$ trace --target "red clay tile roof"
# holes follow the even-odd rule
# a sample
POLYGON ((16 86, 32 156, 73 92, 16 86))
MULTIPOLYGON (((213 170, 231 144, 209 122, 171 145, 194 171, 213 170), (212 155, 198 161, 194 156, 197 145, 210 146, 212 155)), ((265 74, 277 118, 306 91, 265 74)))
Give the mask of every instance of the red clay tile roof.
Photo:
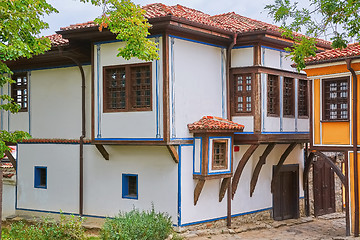
MULTIPOLYGON (((62 144, 60 143, 67 144, 75 144, 80 142, 79 139, 38 139, 35 138, 31 139, 27 139, 22 141, 22 143, 55 143, 62 144)), ((84 140, 84 143, 91 143, 91 141, 89 140, 84 140)))
POLYGON ((15 175, 16 172, 11 163, 4 162, 0 162, 0 168, 2 172, 3 170, 3 178, 10 178, 15 175))
POLYGON ((65 27, 61 27, 60 29, 65 31, 68 30, 72 30, 86 28, 95 27, 99 25, 97 24, 93 21, 89 21, 85 23, 83 23, 73 24, 69 26, 65 27))
POLYGON ((342 49, 335 49, 327 50, 327 51, 316 54, 316 56, 305 59, 306 64, 312 64, 324 62, 334 61, 342 59, 349 57, 353 57, 358 56, 360 57, 360 47, 359 43, 355 43, 353 44, 349 44, 346 48, 342 49))
POLYGON ((50 39, 52 47, 53 46, 64 46, 69 44, 69 40, 67 39, 62 38, 62 35, 58 34, 55 34, 51 35, 44 37, 50 39))
POLYGON ((230 130, 234 132, 241 131, 243 131, 244 127, 244 125, 239 124, 223 118, 212 116, 204 116, 203 118, 198 121, 191 124, 187 124, 190 132, 203 131, 221 131, 223 130, 228 131, 230 130))

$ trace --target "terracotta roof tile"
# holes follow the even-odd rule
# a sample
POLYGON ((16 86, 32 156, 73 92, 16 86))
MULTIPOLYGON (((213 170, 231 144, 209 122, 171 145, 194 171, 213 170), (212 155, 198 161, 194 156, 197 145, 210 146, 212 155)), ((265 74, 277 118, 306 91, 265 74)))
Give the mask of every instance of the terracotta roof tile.
POLYGON ((64 46, 69 44, 69 40, 67 39, 62 38, 62 35, 58 34, 55 34, 47 36, 44 37, 50 39, 52 47, 53 46, 64 46))
POLYGON ((310 63, 314 64, 315 63, 326 62, 334 60, 341 59, 349 57, 359 56, 360 58, 360 47, 359 43, 355 43, 353 44, 349 44, 346 48, 340 49, 335 49, 327 50, 327 51, 316 54, 316 56, 305 59, 305 62, 309 64, 310 63))
POLYGON ((68 30, 72 30, 86 28, 95 27, 99 25, 97 24, 93 21, 89 21, 84 23, 73 24, 69 26, 65 27, 61 27, 60 29, 65 31, 68 30))
POLYGON ((10 178, 16 174, 16 173, 15 169, 14 169, 12 164, 7 162, 0 162, 0 168, 3 173, 3 178, 10 178))
MULTIPOLYGON (((76 144, 80 143, 79 139, 38 139, 35 138, 31 139, 23 140, 22 143, 47 143, 70 144, 76 144)), ((84 140, 84 143, 91 143, 91 141, 89 140, 84 140)))
POLYGON ((243 131, 244 127, 244 125, 239 124, 223 118, 212 116, 204 116, 198 121, 191 124, 188 124, 188 128, 190 132, 201 131, 217 131, 226 130, 226 131, 230 130, 234 132, 241 131, 243 131))

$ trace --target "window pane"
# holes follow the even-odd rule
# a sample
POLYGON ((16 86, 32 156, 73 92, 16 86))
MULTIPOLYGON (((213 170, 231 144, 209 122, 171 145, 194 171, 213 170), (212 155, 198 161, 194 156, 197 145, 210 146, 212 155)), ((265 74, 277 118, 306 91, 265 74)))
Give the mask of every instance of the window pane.
POLYGON ((237 75, 233 78, 236 79, 234 89, 235 89, 234 94, 235 108, 235 112, 240 113, 250 113, 252 109, 251 110, 251 105, 252 85, 252 78, 250 74, 243 74, 241 75, 237 75))
POLYGON ((331 120, 347 120, 349 116, 348 115, 349 107, 348 100, 349 92, 348 83, 348 79, 338 79, 333 80, 323 80, 324 102, 323 104, 324 108, 324 119, 331 120))

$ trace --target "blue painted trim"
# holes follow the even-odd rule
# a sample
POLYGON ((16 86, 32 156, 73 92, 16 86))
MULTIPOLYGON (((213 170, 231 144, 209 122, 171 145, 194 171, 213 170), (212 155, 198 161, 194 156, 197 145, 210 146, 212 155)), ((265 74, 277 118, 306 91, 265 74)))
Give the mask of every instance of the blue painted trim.
POLYGON ((261 59, 262 57, 262 61, 261 65, 264 66, 265 66, 265 52, 266 52, 264 47, 262 46, 261 45, 261 50, 262 54, 261 59))
POLYGON ((181 156, 182 158, 181 151, 182 145, 179 145, 178 150, 179 159, 178 166, 178 215, 177 213, 178 218, 177 225, 180 226, 181 224, 181 162, 182 164, 181 156))
POLYGON ((101 119, 100 104, 100 69, 100 45, 97 45, 97 114, 98 112, 97 121, 97 137, 100 138, 101 138, 101 132, 100 123, 101 119))
POLYGON ((193 174, 196 175, 201 175, 202 171, 202 148, 203 144, 202 137, 194 137, 193 144, 193 174), (195 150, 196 148, 195 143, 195 139, 200 139, 201 143, 200 141, 200 172, 195 172, 195 150))
POLYGON ((224 84, 225 86, 224 75, 224 54, 225 56, 224 51, 226 49, 221 49, 221 90, 222 88, 221 97, 222 95, 221 100, 222 114, 222 118, 225 118, 225 96, 224 91, 225 87, 224 84))
POLYGON ((278 49, 266 46, 261 46, 262 48, 267 49, 273 50, 281 52, 290 53, 290 52, 280 49, 278 49))
MULTIPOLYGON (((55 144, 62 145, 60 144, 67 145, 79 145, 79 143, 72 143, 56 142, 19 142, 17 143, 18 145, 23 144, 55 144)), ((82 143, 85 145, 90 145, 93 143, 82 143)))
POLYGON ((262 117, 261 119, 262 123, 262 127, 261 125, 262 131, 265 131, 265 112, 268 110, 264 108, 266 107, 267 109, 267 106, 265 102, 267 101, 267 95, 265 95, 267 92, 266 75, 263 73, 260 74, 261 80, 260 79, 261 85, 261 93, 262 91, 260 98, 261 96, 261 101, 262 107, 261 111, 262 117))
POLYGON ((254 47, 254 45, 249 45, 245 46, 237 46, 232 48, 232 49, 236 49, 249 48, 254 47))
POLYGON ((309 132, 260 132, 263 134, 309 134, 309 132))
POLYGON ((210 175, 222 174, 231 173, 232 159, 232 152, 233 152, 231 148, 232 144, 232 137, 228 137, 224 136, 225 137, 209 137, 208 158, 208 170, 207 174, 210 175), (210 155, 213 155, 209 153, 213 152, 212 151, 212 144, 210 148, 210 140, 213 139, 228 139, 229 141, 228 143, 230 147, 230 159, 228 159, 228 162, 229 170, 225 169, 224 171, 218 170, 215 171, 217 172, 210 172, 211 170, 210 166, 210 162, 212 162, 212 159, 210 159, 210 155))
MULTIPOLYGON (((98 45, 110 43, 119 42, 124 42, 121 40, 117 40, 116 38, 116 40, 102 41, 96 42, 93 44, 97 46, 98 45)), ((147 38, 151 38, 162 37, 162 35, 160 34, 156 34, 158 35, 153 35, 147 36, 147 38)))
POLYGON ((48 189, 47 188, 47 178, 48 180, 47 167, 45 166, 34 166, 34 188, 48 189), (45 169, 45 173, 46 177, 45 185, 40 185, 41 179, 41 170, 44 169, 45 169))
POLYGON ((192 140, 195 138, 170 138, 171 141, 176 140, 192 140))
MULTIPOLYGON (((46 67, 30 69, 24 69, 12 71, 15 73, 18 72, 26 72, 42 70, 57 69, 73 67, 79 67, 75 64, 72 64, 68 65, 58 66, 50 67, 46 67)), ((81 65, 86 66, 91 65, 91 63, 88 63, 88 62, 81 65)))
POLYGON ((187 41, 201 44, 215 47, 222 48, 227 48, 224 46, 222 46, 208 43, 200 41, 190 39, 176 36, 173 35, 169 35, 169 37, 172 37, 178 39, 187 41))
POLYGON ((122 198, 127 199, 139 200, 138 199, 139 195, 138 188, 139 182, 138 178, 138 174, 122 174, 122 198), (131 177, 136 177, 136 196, 130 196, 129 193, 129 187, 128 183, 129 179, 128 178, 131 177))
POLYGON ((95 140, 104 141, 163 141, 163 138, 95 138, 95 140))
POLYGON ((254 134, 254 132, 236 132, 233 134, 240 134, 238 135, 243 134, 254 134))
MULTIPOLYGON (((225 219, 228 217, 226 216, 222 217, 216 218, 206 220, 193 222, 180 225, 181 227, 193 225, 198 224, 209 222, 225 219)), ((230 216, 232 217, 236 217, 238 216, 251 214, 260 212, 270 210, 273 208, 271 207, 269 208, 261 209, 248 212, 238 214, 234 214, 230 216)))
POLYGON ((170 38, 170 55, 171 67, 170 71, 171 81, 171 86, 170 90, 171 98, 171 137, 175 138, 176 137, 175 118, 175 81, 174 64, 175 60, 174 59, 174 42, 175 44, 174 38, 170 38))
POLYGON ((18 183, 18 176, 19 164, 20 166, 19 161, 19 156, 18 158, 19 149, 19 145, 17 144, 16 158, 17 166, 15 170, 16 172, 16 177, 15 192, 15 209, 17 209, 17 205, 18 201, 17 203, 18 183))
MULTIPOLYGON (((156 79, 155 83, 156 93, 156 113, 156 138, 160 138, 160 128, 159 123, 160 119, 159 102, 159 68, 158 70, 159 65, 159 61, 158 58, 155 62, 156 68, 156 79)), ((156 37, 155 42, 158 46, 159 44, 159 37, 156 37)), ((157 49, 157 53, 159 54, 159 49, 157 49)))

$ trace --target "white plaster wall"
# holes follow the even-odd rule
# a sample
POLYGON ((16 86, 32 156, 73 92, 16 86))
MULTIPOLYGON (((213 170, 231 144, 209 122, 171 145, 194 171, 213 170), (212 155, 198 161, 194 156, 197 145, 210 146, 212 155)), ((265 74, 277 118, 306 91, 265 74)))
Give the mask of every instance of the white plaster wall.
MULTIPOLYGON (((152 111, 142 111, 122 112, 104 113, 103 110, 103 67, 107 66, 143 63, 144 61, 134 58, 126 60, 121 57, 116 57, 118 47, 123 47, 125 43, 121 42, 108 43, 100 44, 100 48, 99 55, 97 55, 97 45, 94 46, 94 60, 95 92, 95 138, 156 138, 156 106, 158 107, 160 114, 158 115, 163 116, 162 111, 163 107, 162 106, 163 101, 162 92, 163 87, 162 83, 163 75, 162 59, 152 62, 152 111), (158 69, 158 93, 158 106, 156 99, 156 69, 158 69), (97 99, 98 90, 97 85, 99 84, 99 94, 100 100, 97 99), (100 122, 100 131, 98 128, 98 122, 100 122), (97 136, 99 132, 101 136, 97 136), (100 118, 98 113, 98 112, 100 112, 100 118)), ((159 38, 159 56, 162 57, 162 38, 159 38)), ((163 132, 162 127, 162 117, 158 121, 161 137, 163 132)))
POLYGON ((263 123, 263 127, 261 128, 265 131, 263 132, 280 132, 280 118, 278 117, 269 117, 268 118, 267 113, 265 113, 265 117, 263 123))
MULTIPOLYGON (((174 62, 170 61, 174 72, 174 79, 172 79, 172 71, 170 70, 170 89, 173 80, 175 85, 174 87, 175 91, 173 99, 170 100, 170 108, 171 118, 175 118, 174 120, 170 119, 171 125, 171 138, 185 138, 192 137, 187 128, 187 124, 200 120, 204 116, 208 115, 222 117, 223 108, 222 107, 222 101, 223 97, 222 90, 226 91, 221 79, 225 79, 221 74, 222 63, 225 64, 225 58, 222 62, 221 48, 174 38, 173 53, 174 62), (173 117, 172 112, 176 112, 173 117)), ((226 104, 224 101, 224 109, 226 109, 226 104)), ((170 91, 170 99, 171 97, 171 89, 170 91)))
POLYGON ((84 177, 85 186, 84 197, 84 211, 86 215, 107 216, 113 216, 119 213, 119 211, 131 211, 134 207, 143 210, 150 210, 153 203, 156 211, 165 212, 169 213, 174 223, 177 223, 178 166, 173 160, 166 147, 160 146, 105 146, 110 156, 110 160, 106 161, 97 150, 95 146, 87 145, 85 154, 84 177), (122 198, 122 173, 129 174, 138 174, 138 200, 122 198))
POLYGON ((281 52, 276 50, 265 48, 262 47, 262 65, 268 67, 276 68, 281 69, 280 56, 281 52))
POLYGON ((298 119, 298 121, 297 125, 298 131, 303 132, 309 132, 309 126, 310 122, 309 118, 305 118, 307 119, 298 119))
POLYGON ((245 48, 232 49, 231 56, 231 67, 238 67, 253 66, 254 53, 253 52, 253 47, 243 47, 245 48))
POLYGON ((17 199, 17 208, 59 212, 60 210, 69 213, 78 213, 79 191, 79 145, 42 144, 18 144, 18 166, 17 170, 18 176, 17 199), (38 188, 34 188, 34 166, 47 166, 47 189, 38 188))
MULTIPOLYGON (((218 200, 221 183, 221 179, 207 180, 200 195, 197 205, 194 205, 194 191, 197 181, 193 179, 192 170, 192 146, 182 146, 181 152, 181 224, 189 224, 202 221, 225 217, 227 213, 226 194, 221 203, 218 200)), ((251 157, 245 167, 242 173, 236 193, 232 202, 232 215, 236 215, 264 209, 272 208, 272 200, 271 185, 273 166, 277 164, 282 154, 288 146, 287 144, 277 144, 267 158, 266 164, 262 167, 256 187, 252 198, 250 195, 250 183, 253 171, 259 159, 267 145, 260 145, 251 157)), ((289 155, 284 164, 299 164, 299 191, 300 198, 304 196, 302 188, 303 156, 303 146, 299 144, 295 148, 289 155)), ((250 145, 241 145, 239 152, 233 152, 233 169, 235 170, 241 158, 250 145)))
POLYGON ((244 129, 243 132, 253 132, 254 130, 254 117, 252 116, 232 116, 232 121, 240 124, 244 125, 244 129))
POLYGON ((296 68, 293 68, 291 65, 293 64, 293 60, 292 62, 290 55, 289 57, 289 53, 283 52, 282 55, 282 69, 290 71, 296 72, 296 68))
POLYGON ((6 217, 10 216, 15 214, 15 190, 16 186, 15 177, 14 175, 12 179, 3 179, 3 184, 2 203, 2 214, 1 219, 5 221, 6 217))
POLYGON ((283 120, 283 131, 286 132, 294 132, 295 130, 295 119, 294 117, 290 118, 284 117, 283 120))

